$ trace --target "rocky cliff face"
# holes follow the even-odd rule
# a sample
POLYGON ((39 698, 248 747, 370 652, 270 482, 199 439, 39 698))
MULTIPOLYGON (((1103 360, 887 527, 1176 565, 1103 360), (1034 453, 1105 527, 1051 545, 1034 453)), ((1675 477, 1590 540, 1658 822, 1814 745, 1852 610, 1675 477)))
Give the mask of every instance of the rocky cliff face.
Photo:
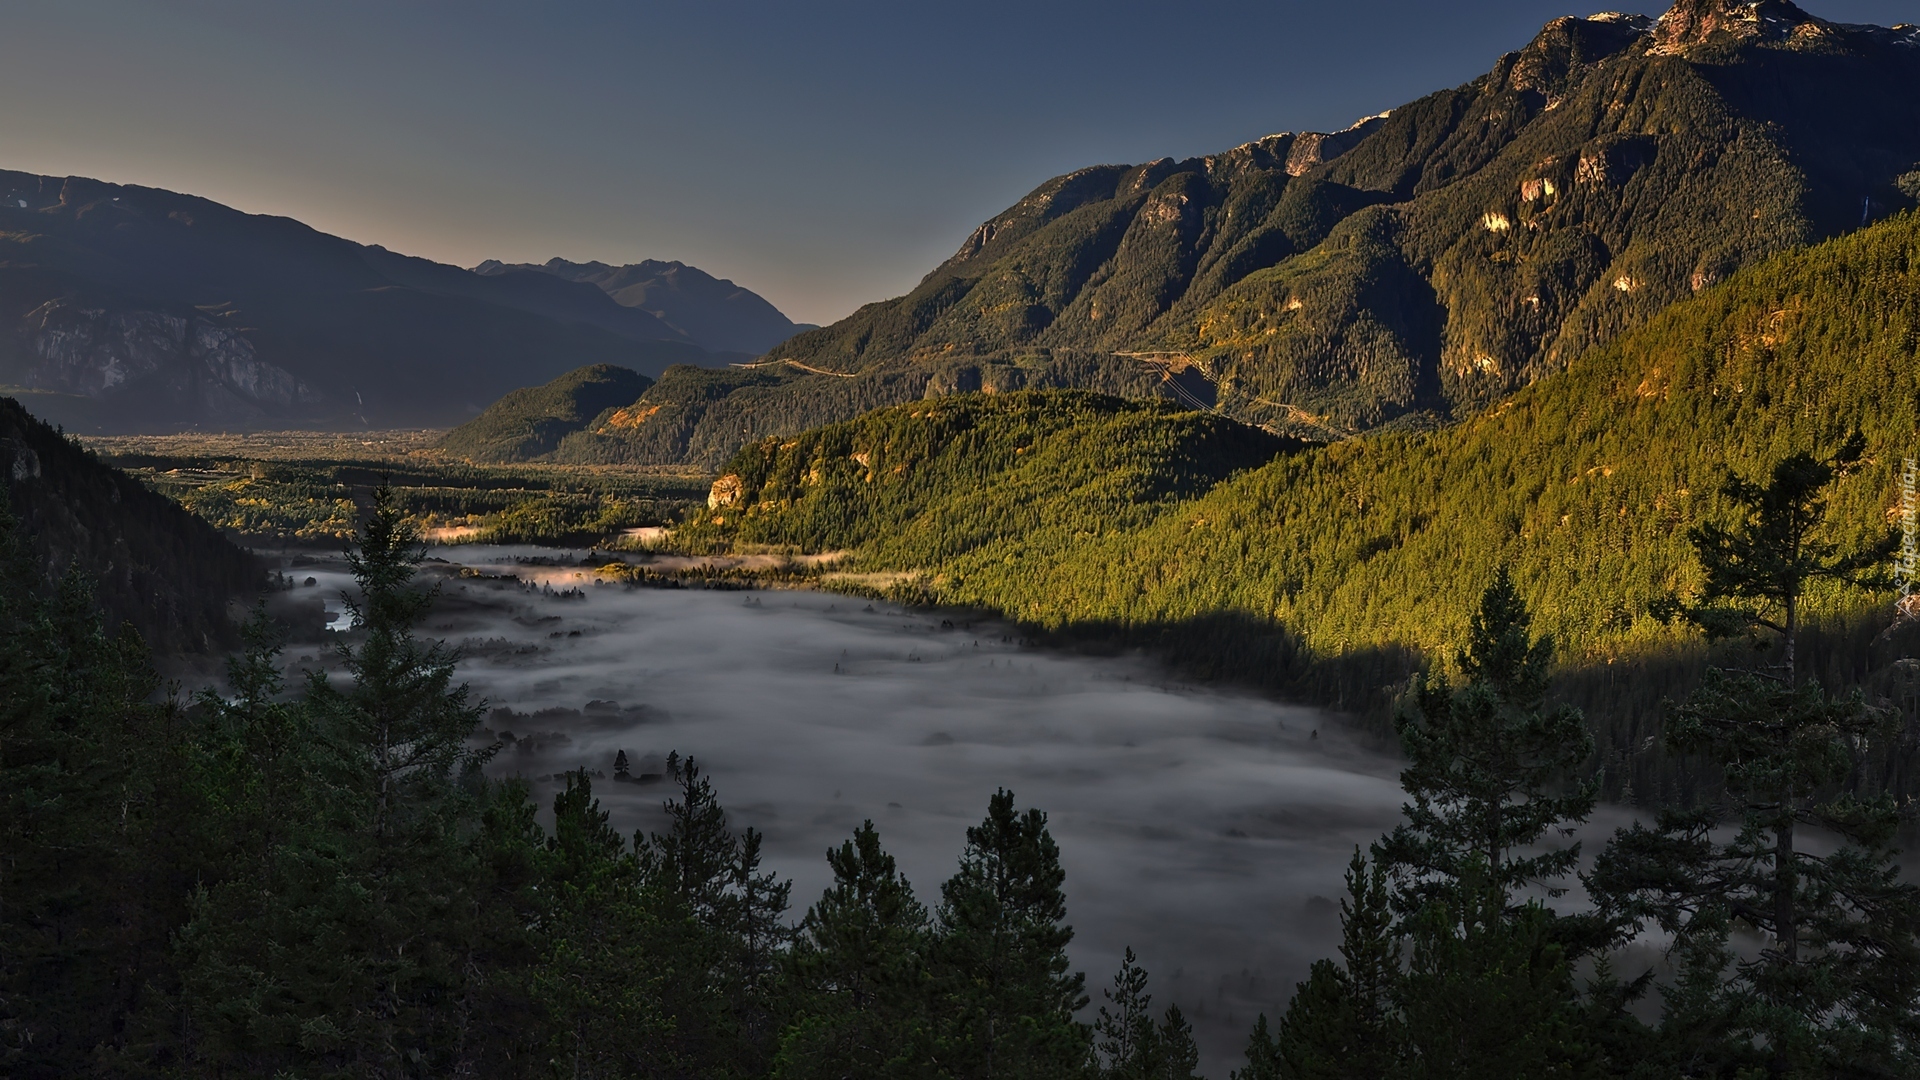
POLYGON ((148 408, 158 399, 173 403, 182 419, 245 425, 296 419, 325 403, 322 396, 284 369, 260 359, 251 341, 240 331, 213 325, 201 319, 145 310, 85 309, 65 300, 50 300, 25 316, 22 329, 30 344, 32 360, 18 376, 23 388, 80 396, 110 403, 137 401, 148 408))
POLYGON ((748 356, 711 354, 645 311, 621 306, 595 286, 542 274, 482 275, 329 236, 289 219, 246 214, 211 201, 157 189, 0 171, 0 386, 20 390, 36 412, 76 430, 167 430, 186 426, 450 426, 468 419, 504 393, 598 361, 656 373, 672 363, 723 363, 748 356))

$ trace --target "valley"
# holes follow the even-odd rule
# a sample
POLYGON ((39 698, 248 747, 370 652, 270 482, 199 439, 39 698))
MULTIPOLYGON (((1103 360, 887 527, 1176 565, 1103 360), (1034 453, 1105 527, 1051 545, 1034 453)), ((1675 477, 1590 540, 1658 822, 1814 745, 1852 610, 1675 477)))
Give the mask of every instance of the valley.
MULTIPOLYGON (((698 759, 739 822, 763 832, 768 865, 794 880, 795 896, 815 896, 830 884, 821 854, 870 818, 923 896, 944 878, 980 803, 1000 785, 1046 810, 1061 847, 1077 937, 1070 954, 1085 971, 1110 971, 1130 945, 1191 1013, 1209 1070, 1224 1076, 1254 1015, 1279 1011, 1289 989, 1339 937, 1332 890, 1354 845, 1370 842, 1399 812, 1395 762, 1347 736, 1335 716, 1176 680, 1148 658, 1076 656, 1023 643, 1013 625, 812 591, 625 588, 583 550, 468 545, 430 549, 427 576, 442 592, 427 628, 461 647, 460 675, 488 707, 476 741, 505 743, 490 772, 529 779, 536 803, 549 804, 570 770, 586 769, 619 831, 662 829, 663 761, 671 750, 698 759), (639 782, 615 782, 615 754, 623 750, 639 782)), ((319 584, 294 590, 296 597, 353 587, 337 558, 286 563, 281 572, 319 584)), ((290 681, 328 663, 322 635, 308 631, 286 653, 290 681)))
MULTIPOLYGON (((1784 0, 1678 0, 1664 13, 1557 17, 1472 79, 1332 130, 1273 133, 1213 154, 1071 168, 986 221, 904 293, 817 327, 686 261, 639 257, 576 205, 608 183, 557 169, 508 249, 465 269, 158 187, 0 171, 0 975, 0 1075, 611 1076, 682 1080, 1341 1080, 1895 1078, 1920 1070, 1920 532, 1920 28, 1835 22, 1784 0), (536 261, 527 236, 584 254, 536 261)), ((718 190, 735 181, 718 151, 660 157, 718 190)))

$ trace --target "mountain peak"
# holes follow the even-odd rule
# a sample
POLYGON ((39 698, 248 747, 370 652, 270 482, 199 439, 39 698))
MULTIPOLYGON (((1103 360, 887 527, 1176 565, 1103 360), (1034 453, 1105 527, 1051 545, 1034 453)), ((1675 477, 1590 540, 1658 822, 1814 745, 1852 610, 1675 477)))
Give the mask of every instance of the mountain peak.
POLYGON ((648 260, 618 266, 600 261, 577 262, 555 256, 544 263, 510 263, 489 259, 474 267, 474 272, 488 277, 528 271, 597 287, 621 306, 649 312, 703 347, 757 355, 812 325, 794 323, 761 296, 727 279, 716 278, 694 266, 675 260, 648 260))
POLYGON ((1584 18, 1566 16, 1549 21, 1527 46, 1505 58, 1492 75, 1512 90, 1538 92, 1556 101, 1581 70, 1618 54, 1643 38, 1655 23, 1645 16, 1615 12, 1603 12, 1584 18))
POLYGON ((1789 0, 1678 0, 1653 26, 1654 53, 1677 54, 1716 40, 1745 41, 1785 41, 1811 28, 1816 32, 1830 25, 1809 14, 1789 0))

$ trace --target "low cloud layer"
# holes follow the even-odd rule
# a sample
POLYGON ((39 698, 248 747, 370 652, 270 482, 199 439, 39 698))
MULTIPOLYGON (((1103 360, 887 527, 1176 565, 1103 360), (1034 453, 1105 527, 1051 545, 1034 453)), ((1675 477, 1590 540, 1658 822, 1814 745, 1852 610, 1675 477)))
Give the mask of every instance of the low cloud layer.
MULTIPOLYGON (((515 737, 494 771, 532 778, 541 804, 550 806, 555 774, 579 767, 607 774, 594 788, 622 831, 660 828, 664 784, 612 782, 614 755, 624 749, 638 775, 675 750, 707 768, 735 826, 763 830, 768 864, 794 880, 795 920, 830 880, 823 855, 868 817, 930 908, 995 788, 1010 788, 1020 805, 1044 808, 1063 853, 1075 963, 1085 971, 1096 1004, 1129 944, 1152 973, 1156 1005, 1177 1001, 1194 1021, 1212 1074, 1225 1074, 1259 1011, 1275 1017, 1312 959, 1331 954, 1337 942, 1341 873, 1356 844, 1369 844, 1395 821, 1401 801, 1394 763, 1349 742, 1317 711, 1181 684, 1145 661, 1071 656, 1021 646, 1000 623, 943 624, 942 617, 825 593, 628 589, 512 562, 527 549, 464 548, 440 552, 478 570, 536 575, 554 591, 580 585, 579 598, 441 571, 443 595, 425 629, 466 645, 461 674, 496 710, 485 724, 515 737)), ((334 592, 345 579, 321 569, 317 589, 334 592)))

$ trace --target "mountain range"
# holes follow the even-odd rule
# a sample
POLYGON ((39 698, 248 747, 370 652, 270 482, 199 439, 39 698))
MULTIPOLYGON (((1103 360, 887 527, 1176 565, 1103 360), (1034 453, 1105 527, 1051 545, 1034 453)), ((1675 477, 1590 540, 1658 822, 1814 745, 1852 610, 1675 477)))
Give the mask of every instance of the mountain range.
POLYGON ((846 419, 867 409, 957 391, 1076 387, 1126 395, 1161 394, 1287 435, 1328 442, 1374 428, 1433 428, 1473 414, 1760 258, 1847 232, 1915 205, 1920 190, 1920 28, 1852 26, 1819 19, 1786 0, 1682 0, 1658 19, 1615 13, 1557 19, 1481 77, 1332 133, 1275 134, 1208 157, 1089 167, 1051 180, 978 228, 912 291, 791 339, 748 368, 667 371, 633 407, 610 412, 560 448, 582 460, 719 464, 746 441, 846 419))
POLYGON ((507 264, 491 259, 473 268, 476 273, 492 277, 524 270, 548 274, 565 280, 593 284, 622 306, 648 312, 672 329, 710 349, 762 354, 802 331, 816 328, 811 324, 796 324, 761 296, 728 280, 715 278, 696 267, 676 261, 645 260, 639 263, 615 266, 600 262, 576 263, 555 257, 544 264, 507 264))
POLYGON ((502 395, 588 363, 612 363, 655 375, 671 364, 712 365, 751 358, 703 335, 724 324, 730 303, 765 344, 778 313, 753 294, 683 267, 660 274, 703 302, 664 309, 698 311, 674 325, 643 306, 622 303, 590 281, 497 265, 482 274, 327 235, 292 219, 248 214, 196 196, 80 178, 0 172, 0 383, 38 415, 81 431, 142 431, 187 428, 442 426, 462 422, 502 395))

